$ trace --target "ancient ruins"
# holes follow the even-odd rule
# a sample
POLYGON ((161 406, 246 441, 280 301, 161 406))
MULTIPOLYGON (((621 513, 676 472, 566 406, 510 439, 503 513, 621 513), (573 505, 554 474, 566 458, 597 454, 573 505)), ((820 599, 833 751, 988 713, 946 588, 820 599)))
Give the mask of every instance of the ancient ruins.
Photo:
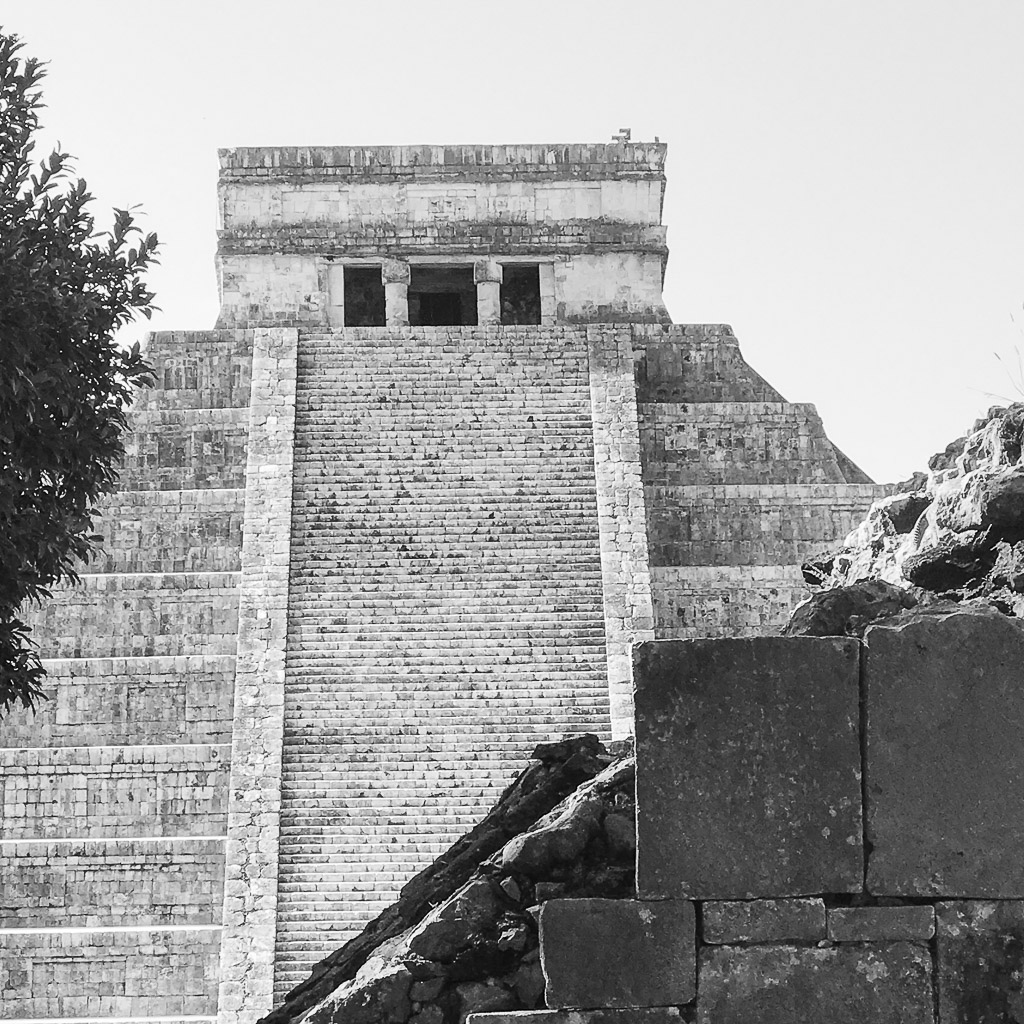
POLYGON ((668 253, 662 217, 665 145, 622 142, 602 145, 240 149, 221 152, 218 270, 222 307, 213 331, 155 333, 147 349, 159 383, 139 401, 120 489, 103 510, 106 556, 32 617, 50 677, 51 702, 2 722, 2 989, 5 1020, 251 1024, 396 897, 401 886, 482 816, 537 743, 592 732, 609 741, 633 732, 631 649, 635 641, 756 635, 776 631, 807 591, 799 566, 811 554, 843 538, 882 491, 828 441, 812 405, 789 403, 746 364, 728 326, 673 324, 660 295, 668 253))

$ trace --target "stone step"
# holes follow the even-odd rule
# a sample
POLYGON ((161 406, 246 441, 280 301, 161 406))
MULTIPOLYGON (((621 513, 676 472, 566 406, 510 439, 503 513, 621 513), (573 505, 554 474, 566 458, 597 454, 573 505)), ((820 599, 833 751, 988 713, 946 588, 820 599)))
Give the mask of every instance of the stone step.
POLYGON ((601 571, 590 415, 589 367, 584 332, 437 331, 304 335, 300 341, 292 540, 282 786, 277 990, 290 982, 369 919, 406 881, 484 814, 536 743, 578 722, 579 730, 608 728, 601 571))

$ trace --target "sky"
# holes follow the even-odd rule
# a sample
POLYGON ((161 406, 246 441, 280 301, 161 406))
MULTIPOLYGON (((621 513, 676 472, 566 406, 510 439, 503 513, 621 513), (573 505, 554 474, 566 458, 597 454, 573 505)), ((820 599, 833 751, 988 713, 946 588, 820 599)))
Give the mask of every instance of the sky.
POLYGON ((1018 356, 1024 345, 1024 0, 503 0, 218 1, 49 0, 0 8, 0 27, 23 38, 25 53, 49 62, 39 156, 58 140, 95 193, 97 220, 113 206, 140 206, 142 225, 161 236, 162 264, 149 276, 161 310, 147 328, 208 329, 216 319, 216 150, 233 146, 600 142, 627 126, 635 139, 668 143, 665 219, 671 248, 664 295, 675 323, 731 323, 747 361, 791 401, 815 403, 831 438, 878 482, 905 479, 994 405, 1024 399, 1018 356))

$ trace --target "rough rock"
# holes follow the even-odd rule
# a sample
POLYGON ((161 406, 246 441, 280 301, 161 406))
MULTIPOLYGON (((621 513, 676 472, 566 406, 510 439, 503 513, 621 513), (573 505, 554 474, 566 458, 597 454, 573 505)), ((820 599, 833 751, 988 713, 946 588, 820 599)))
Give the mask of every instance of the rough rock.
POLYGON ((860 581, 849 586, 823 591, 813 599, 802 603, 795 609, 784 631, 785 636, 861 636, 869 623, 896 615, 905 609, 916 606, 919 600, 909 591, 882 580, 873 579, 860 581))
MULTIPOLYGON (((485 818, 428 868, 413 878, 403 889, 399 901, 365 927, 360 934, 319 963, 304 982, 291 991, 282 1004, 262 1019, 261 1024, 288 1024, 355 977, 378 948, 402 935, 466 883, 489 857, 548 813, 582 784, 596 777, 612 759, 595 736, 588 735, 538 745, 533 762, 514 780, 485 818)), ((529 886, 519 896, 533 895, 529 886)), ((631 800, 626 809, 631 813, 631 800)))
POLYGON ((841 549, 811 558, 802 565, 806 582, 823 589, 795 610, 787 635, 805 635, 859 635, 866 623, 938 597, 957 602, 983 602, 1010 616, 1024 617, 1024 467, 1021 456, 1024 433, 1024 402, 993 410, 966 436, 958 439, 930 460, 928 474, 918 474, 899 491, 875 503, 862 523, 848 535, 841 549), (908 594, 908 603, 900 606, 896 590, 908 594), (848 588, 854 588, 847 599, 840 596, 848 588))
POLYGON ((874 947, 849 945, 821 948, 780 945, 740 947, 730 946, 708 946, 702 951, 697 1020, 703 1024, 841 1024, 896 1022, 903 1024, 933 1024, 932 960, 927 945, 896 942, 874 947))
POLYGON ((637 881, 640 898, 742 899, 859 891, 863 883, 859 724, 859 643, 845 638, 762 638, 647 642, 634 648, 637 762, 637 881))
POLYGON ((544 905, 539 916, 541 957, 546 984, 546 1004, 553 1008, 585 1008, 682 1005, 692 1000, 696 993, 695 908, 689 901, 665 900, 645 902, 633 900, 576 899, 550 901, 544 905))
MULTIPOLYGON (((467 877, 430 907, 417 904, 419 918, 390 933, 372 924, 362 938, 343 949, 355 950, 361 962, 334 955, 335 974, 322 968, 265 1021, 302 1021, 318 1024, 463 1024, 468 1016, 541 1007, 544 991, 535 919, 539 905, 552 896, 626 898, 635 896, 633 847, 622 836, 634 824, 634 762, 630 755, 613 762, 592 739, 545 745, 540 763, 527 771, 503 796, 504 812, 492 820, 502 823, 486 834, 494 836, 512 820, 529 819, 524 833, 508 838, 484 858, 475 845, 477 861, 467 877), (572 774, 584 781, 551 809, 550 794, 563 788, 572 774), (523 815, 523 801, 548 813, 523 815), (341 970, 352 971, 350 977, 336 979, 341 970)), ((436 874, 419 876, 404 891, 439 893, 438 877, 451 879, 451 859, 441 858, 436 874)), ((396 918, 384 915, 390 929, 396 918)))
POLYGON ((1024 898, 1024 775, 1020 753, 1024 724, 1024 624, 987 609, 934 616, 914 616, 868 629, 864 662, 867 750, 866 821, 869 844, 867 887, 875 895, 1024 898))

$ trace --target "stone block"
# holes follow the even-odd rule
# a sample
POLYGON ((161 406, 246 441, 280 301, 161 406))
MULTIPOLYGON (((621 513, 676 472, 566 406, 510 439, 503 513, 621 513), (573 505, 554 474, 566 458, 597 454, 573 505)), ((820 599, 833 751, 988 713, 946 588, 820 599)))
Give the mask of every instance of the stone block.
POLYGON ((928 948, 921 944, 898 942, 875 946, 800 947, 783 945, 738 947, 734 946, 705 947, 701 955, 697 1021, 701 1024, 877 1024, 897 1021, 901 1024, 933 1024, 932 964, 928 948))
POLYGON ((930 940, 934 934, 935 926, 934 908, 929 905, 914 906, 830 908, 828 912, 828 939, 837 942, 849 942, 903 940, 930 940))
POLYGON ((871 843, 866 885, 872 893, 897 896, 1024 897, 1024 754, 1020 739, 1024 729, 1024 628, 1009 617, 959 613, 888 626, 875 626, 868 631, 865 671, 867 726, 866 793, 868 838, 871 843))
POLYGON ((748 639, 667 641, 639 644, 634 653, 637 713, 637 768, 638 894, 643 898, 741 899, 859 891, 863 880, 860 782, 858 642, 852 639, 759 637, 748 639))
POLYGON ((539 916, 541 961, 546 983, 546 1004, 553 1008, 640 1007, 682 1005, 695 997, 695 914, 692 902, 670 900, 649 903, 629 900, 567 899, 545 902, 539 916))
POLYGON ((782 899, 778 900, 733 901, 708 901, 702 907, 702 937, 704 942, 716 944, 778 942, 816 942, 826 937, 826 914, 822 899, 782 899))
POLYGON ((1024 1020, 1024 903, 1016 901, 959 901, 937 903, 936 920, 939 986, 939 1024, 999 1024, 1024 1020))
POLYGON ((617 1009, 604 1008, 585 1011, 561 1009, 510 1011, 491 1013, 479 1013, 469 1015, 465 1024, 682 1024, 693 1019, 685 1008, 671 1007, 634 1007, 617 1009))

